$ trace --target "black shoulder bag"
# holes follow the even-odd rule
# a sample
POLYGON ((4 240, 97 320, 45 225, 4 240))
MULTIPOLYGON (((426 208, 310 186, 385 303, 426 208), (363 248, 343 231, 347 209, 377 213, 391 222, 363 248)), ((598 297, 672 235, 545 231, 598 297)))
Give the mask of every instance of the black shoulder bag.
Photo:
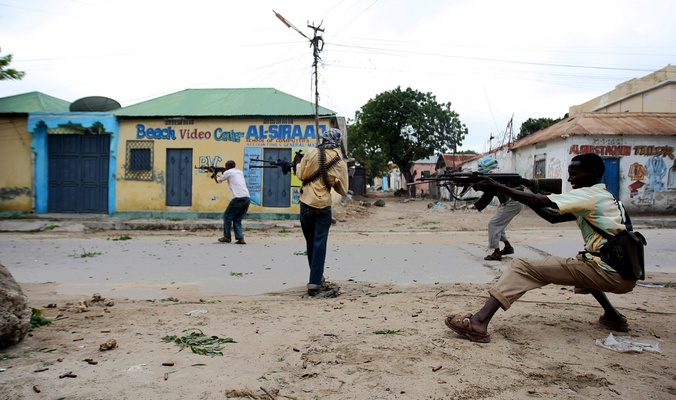
POLYGON ((584 218, 584 221, 588 224, 599 234, 608 241, 600 248, 600 252, 590 252, 591 255, 600 256, 601 260, 610 266, 624 278, 630 280, 645 280, 644 257, 644 247, 648 243, 642 234, 633 230, 629 216, 625 211, 626 221, 625 225, 626 229, 616 235, 612 235, 604 231, 584 218))

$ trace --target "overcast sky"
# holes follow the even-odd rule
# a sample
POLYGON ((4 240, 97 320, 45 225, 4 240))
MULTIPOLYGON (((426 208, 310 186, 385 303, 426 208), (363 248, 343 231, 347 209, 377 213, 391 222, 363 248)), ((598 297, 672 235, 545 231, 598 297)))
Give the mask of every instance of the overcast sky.
POLYGON ((12 67, 27 72, 23 81, 0 81, 0 97, 37 91, 72 102, 86 96, 107 96, 125 106, 189 88, 234 88, 271 87, 313 102, 312 50, 307 39, 275 17, 274 9, 308 37, 314 36, 307 24, 322 25, 324 45, 319 66, 319 104, 349 119, 370 99, 397 86, 433 93, 439 102, 450 102, 470 131, 460 150, 489 151, 489 136, 494 135, 492 146, 503 136, 512 115, 515 134, 526 118, 561 118, 571 107, 610 91, 618 84, 676 63, 676 0, 579 0, 557 1, 533 0, 312 0, 263 1, 201 0, 0 0, 0 54, 14 54, 12 67))

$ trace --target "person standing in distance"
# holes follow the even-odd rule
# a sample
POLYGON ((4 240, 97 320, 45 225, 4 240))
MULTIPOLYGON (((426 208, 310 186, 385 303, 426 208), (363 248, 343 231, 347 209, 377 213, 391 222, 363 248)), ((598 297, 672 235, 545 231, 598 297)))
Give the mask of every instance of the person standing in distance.
POLYGON ((233 193, 233 197, 230 202, 223 215, 224 227, 224 236, 217 240, 222 243, 229 243, 232 241, 231 234, 231 226, 233 227, 236 241, 235 243, 243 245, 245 244, 241 220, 247 212, 250 204, 250 195, 242 171, 236 168, 236 163, 232 160, 228 160, 225 165, 225 171, 220 175, 214 178, 217 184, 227 180, 228 185, 233 193))
MULTIPOLYGON (((483 259, 491 261, 500 261, 503 255, 513 254, 514 250, 507 238, 506 229, 515 216, 521 212, 524 206, 519 202, 512 199, 508 196, 498 192, 496 195, 500 203, 496 213, 489 222, 488 227, 488 248, 493 251, 483 259), (504 242, 504 249, 500 250, 500 241, 504 242)), ((496 173, 500 167, 498 161, 494 158, 489 156, 483 158, 478 161, 478 172, 482 174, 496 173)))
POLYGON ((331 188, 343 196, 347 194, 348 186, 348 174, 347 165, 340 150, 342 132, 338 129, 333 128, 327 130, 322 136, 321 143, 315 148, 311 148, 296 167, 296 176, 303 182, 300 191, 300 221, 303 234, 306 241, 307 258, 310 270, 309 282, 307 286, 307 292, 309 296, 315 296, 319 294, 324 276, 324 270, 329 230, 332 222, 332 203, 331 188))

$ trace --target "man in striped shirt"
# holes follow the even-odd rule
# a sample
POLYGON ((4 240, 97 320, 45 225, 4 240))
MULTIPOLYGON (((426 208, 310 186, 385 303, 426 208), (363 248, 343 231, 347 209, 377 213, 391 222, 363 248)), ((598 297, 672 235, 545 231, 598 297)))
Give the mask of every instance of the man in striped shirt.
POLYGON ((573 285, 576 293, 593 295, 605 311, 599 320, 600 324, 612 330, 628 331, 627 319, 614 308, 604 292, 620 294, 630 292, 637 282, 623 278, 611 267, 589 253, 597 253, 606 240, 589 226, 590 222, 611 235, 626 229, 624 208, 606 188, 601 179, 605 171, 603 160, 600 156, 591 153, 574 156, 568 168, 569 180, 573 190, 564 194, 548 196, 510 188, 491 179, 486 179, 473 186, 482 192, 487 190, 503 193, 533 209, 539 216, 552 223, 577 221, 585 243, 585 251, 573 258, 548 257, 541 259, 515 259, 493 288, 488 291, 490 296, 483 307, 476 314, 452 315, 446 318, 445 323, 450 329, 472 341, 488 343, 491 339, 486 327, 499 308, 506 310, 526 292, 550 284, 573 285))

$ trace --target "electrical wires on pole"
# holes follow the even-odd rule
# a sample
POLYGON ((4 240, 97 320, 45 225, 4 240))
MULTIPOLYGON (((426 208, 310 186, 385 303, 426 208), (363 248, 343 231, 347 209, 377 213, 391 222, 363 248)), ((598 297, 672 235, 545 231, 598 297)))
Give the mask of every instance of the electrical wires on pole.
POLYGON ((315 94, 315 133, 317 146, 319 143, 319 118, 318 103, 319 99, 318 82, 318 63, 320 58, 319 54, 323 50, 324 42, 322 37, 318 32, 322 33, 325 31, 321 27, 321 23, 317 26, 308 24, 307 26, 313 30, 313 37, 310 38, 292 24, 281 15, 273 10, 273 12, 276 16, 279 19, 289 28, 293 29, 309 41, 310 45, 313 49, 313 62, 315 94))

